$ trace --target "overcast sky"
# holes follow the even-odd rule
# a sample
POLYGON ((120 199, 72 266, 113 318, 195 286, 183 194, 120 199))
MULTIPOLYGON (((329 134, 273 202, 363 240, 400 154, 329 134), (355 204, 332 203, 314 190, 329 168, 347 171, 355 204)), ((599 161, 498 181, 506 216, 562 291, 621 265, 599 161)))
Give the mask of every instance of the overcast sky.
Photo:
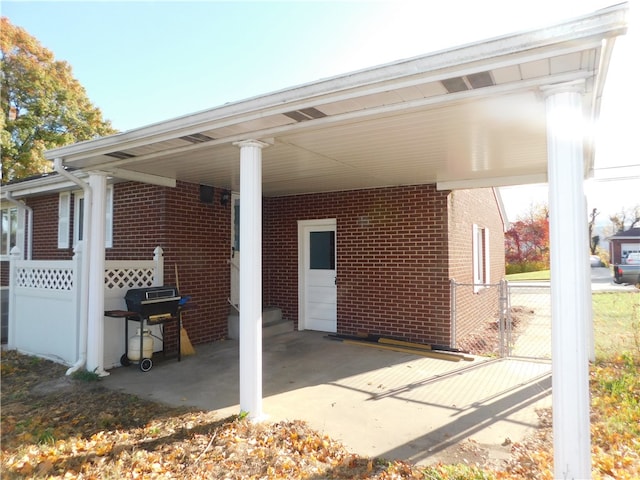
MULTIPOLYGON (((537 28, 615 4, 617 0, 539 0, 530 2, 501 0, 432 2, 432 1, 393 1, 291 2, 214 2, 54 2, 2 1, 2 14, 34 36, 59 59, 69 62, 92 102, 122 131, 319 79, 522 30, 537 28)), ((596 182, 589 188, 589 202, 605 212, 640 203, 640 163, 638 152, 640 98, 631 71, 638 72, 638 44, 633 21, 628 35, 617 40, 605 89, 596 159, 597 176, 635 178, 613 182, 596 182)), ((510 218, 527 209, 531 202, 546 201, 546 189, 531 188, 512 194, 506 190, 505 199, 510 218)))

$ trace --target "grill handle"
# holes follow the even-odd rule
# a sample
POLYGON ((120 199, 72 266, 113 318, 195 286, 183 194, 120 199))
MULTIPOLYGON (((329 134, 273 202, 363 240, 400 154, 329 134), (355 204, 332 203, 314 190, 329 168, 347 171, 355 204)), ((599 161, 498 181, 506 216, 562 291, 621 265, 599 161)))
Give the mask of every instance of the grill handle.
POLYGON ((159 298, 153 299, 143 300, 139 303, 142 305, 146 305, 159 303, 163 303, 173 301, 178 301, 182 298, 180 296, 177 296, 173 297, 169 297, 159 298))

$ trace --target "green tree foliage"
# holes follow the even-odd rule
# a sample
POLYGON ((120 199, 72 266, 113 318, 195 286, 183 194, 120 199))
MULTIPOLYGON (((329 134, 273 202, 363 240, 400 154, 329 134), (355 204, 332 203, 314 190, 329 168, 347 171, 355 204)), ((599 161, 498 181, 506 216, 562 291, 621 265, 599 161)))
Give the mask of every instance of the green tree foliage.
POLYGON ((0 27, 0 96, 2 113, 0 117, 2 157, 2 181, 6 182, 49 171, 51 167, 43 154, 45 150, 114 133, 109 121, 103 120, 101 111, 90 102, 83 87, 73 76, 71 67, 67 62, 55 60, 53 53, 44 47, 32 36, 22 28, 12 25, 6 17, 2 17, 0 27))

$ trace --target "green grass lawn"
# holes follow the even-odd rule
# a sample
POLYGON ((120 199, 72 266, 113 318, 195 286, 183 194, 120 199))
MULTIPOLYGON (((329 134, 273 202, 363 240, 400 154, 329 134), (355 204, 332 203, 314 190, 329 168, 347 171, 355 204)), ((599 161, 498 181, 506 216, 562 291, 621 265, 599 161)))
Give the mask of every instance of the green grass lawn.
POLYGON ((640 357, 640 292, 604 292, 592 294, 593 302, 594 334, 596 351, 596 357, 600 359, 610 359, 618 357, 623 353, 634 353, 640 357))
POLYGON ((511 281, 546 281, 550 280, 550 270, 543 270, 539 271, 514 274, 507 275, 505 276, 506 280, 511 281))

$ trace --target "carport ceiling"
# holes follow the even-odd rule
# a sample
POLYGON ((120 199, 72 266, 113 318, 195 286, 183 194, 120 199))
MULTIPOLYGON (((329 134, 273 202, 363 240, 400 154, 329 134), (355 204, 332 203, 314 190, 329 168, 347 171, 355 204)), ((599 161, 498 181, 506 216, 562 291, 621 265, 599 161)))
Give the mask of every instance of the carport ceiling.
MULTIPOLYGON (((549 28, 507 36, 348 74, 230 104, 109 137, 48 151, 47 158, 62 158, 66 165, 84 169, 121 169, 235 190, 239 190, 239 149, 233 142, 254 138, 271 144, 263 150, 263 193, 268 196, 438 182, 443 188, 514 184, 546 180, 547 164, 546 139, 547 120, 541 87, 576 81, 585 81, 584 110, 587 121, 596 118, 613 37, 624 32, 626 10, 614 7, 549 28)), ((585 138, 589 171, 593 154, 589 138, 585 138)))

